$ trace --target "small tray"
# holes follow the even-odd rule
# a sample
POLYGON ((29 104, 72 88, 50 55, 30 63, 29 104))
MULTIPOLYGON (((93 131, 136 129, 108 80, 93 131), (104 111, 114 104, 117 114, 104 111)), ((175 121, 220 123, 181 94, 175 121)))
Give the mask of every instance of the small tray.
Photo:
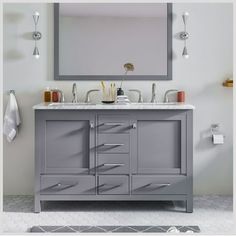
POLYGON ((233 87, 233 80, 232 79, 228 79, 224 81, 223 84, 224 87, 233 87))
POLYGON ((115 102, 116 101, 102 101, 102 103, 107 104, 111 104, 115 102))

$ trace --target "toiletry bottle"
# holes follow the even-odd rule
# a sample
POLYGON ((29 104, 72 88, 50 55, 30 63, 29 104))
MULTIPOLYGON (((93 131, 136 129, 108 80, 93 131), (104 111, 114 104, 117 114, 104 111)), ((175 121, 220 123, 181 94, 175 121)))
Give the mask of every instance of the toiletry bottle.
POLYGON ((49 87, 48 86, 44 92, 44 102, 51 102, 51 92, 49 87))
POLYGON ((124 95, 124 90, 123 92, 122 88, 118 88, 117 91, 117 96, 124 95))
POLYGON ((185 101, 185 92, 183 91, 178 91, 177 94, 177 102, 179 102, 184 103, 185 101))
POLYGON ((52 91, 52 102, 59 102, 59 94, 57 89, 53 90, 52 91))

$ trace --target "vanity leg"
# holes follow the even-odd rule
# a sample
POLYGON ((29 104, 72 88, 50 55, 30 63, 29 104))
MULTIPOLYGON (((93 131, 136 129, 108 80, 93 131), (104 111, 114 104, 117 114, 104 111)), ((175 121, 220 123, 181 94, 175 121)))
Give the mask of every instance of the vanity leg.
POLYGON ((35 198, 34 201, 34 212, 36 213, 40 213, 41 211, 41 201, 39 199, 35 198))
POLYGON ((186 212, 188 213, 192 213, 193 211, 193 201, 192 197, 189 197, 186 201, 186 212))

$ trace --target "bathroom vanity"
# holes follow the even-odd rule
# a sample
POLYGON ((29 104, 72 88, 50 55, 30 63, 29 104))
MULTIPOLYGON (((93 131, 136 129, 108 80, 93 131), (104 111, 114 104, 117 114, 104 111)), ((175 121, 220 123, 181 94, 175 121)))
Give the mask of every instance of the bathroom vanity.
POLYGON ((41 212, 41 201, 75 201, 144 201, 179 200, 186 201, 186 212, 193 212, 192 186, 193 139, 193 106, 184 104, 180 105, 174 104, 154 104, 150 105, 136 104, 125 105, 59 104, 41 104, 34 106, 35 116, 35 212, 41 212))

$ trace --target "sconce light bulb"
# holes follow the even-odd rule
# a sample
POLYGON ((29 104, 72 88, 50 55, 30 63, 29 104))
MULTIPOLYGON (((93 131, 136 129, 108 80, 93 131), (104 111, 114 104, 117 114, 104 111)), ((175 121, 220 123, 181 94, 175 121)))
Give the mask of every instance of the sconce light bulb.
POLYGON ((38 11, 35 11, 34 15, 37 16, 39 16, 40 15, 38 11))
POLYGON ((183 58, 188 59, 189 57, 189 56, 186 46, 185 46, 182 53, 183 58))
POLYGON ((183 55, 184 59, 188 59, 189 57, 189 55, 184 55, 184 57, 183 55))
POLYGON ((35 47, 33 52, 33 56, 37 59, 41 58, 40 57, 39 51, 37 47, 35 47))
POLYGON ((189 13, 188 12, 184 12, 182 16, 184 24, 186 25, 189 15, 189 13))
POLYGON ((39 18, 40 15, 39 12, 35 11, 33 15, 33 17, 35 25, 37 25, 39 18))

